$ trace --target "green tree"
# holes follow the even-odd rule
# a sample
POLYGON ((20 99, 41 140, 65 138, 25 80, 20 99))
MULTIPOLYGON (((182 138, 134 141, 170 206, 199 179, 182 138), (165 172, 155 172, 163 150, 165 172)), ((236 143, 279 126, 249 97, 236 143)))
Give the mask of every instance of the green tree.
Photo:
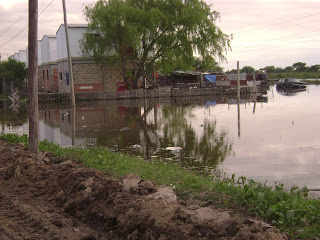
POLYGON ((85 54, 92 54, 97 62, 105 62, 107 56, 111 63, 119 64, 123 78, 128 81, 128 65, 131 61, 136 63, 134 78, 136 80, 146 71, 151 71, 154 63, 160 70, 168 72, 175 69, 177 59, 182 60, 191 67, 194 52, 196 52, 204 59, 208 56, 212 56, 222 61, 226 59, 224 53, 230 49, 230 36, 223 33, 216 23, 219 19, 219 12, 211 10, 211 6, 207 4, 202 0, 194 0, 190 1, 178 0, 108 0, 110 1, 100 0, 94 4, 87 5, 84 10, 85 17, 88 22, 88 33, 84 35, 82 42, 82 49, 85 54))
POLYGON ((1 92, 5 93, 6 94, 8 93, 9 87, 7 87, 11 85, 11 81, 14 85, 14 87, 18 88, 19 90, 24 89, 24 79, 26 78, 27 74, 27 70, 26 66, 24 62, 17 61, 16 59, 10 58, 8 60, 0 62, 0 78, 2 82, 1 87, 1 92), (3 89, 5 85, 6 87, 7 85, 6 89, 3 89))
POLYGON ((197 70, 209 71, 222 72, 223 70, 223 69, 219 64, 213 57, 208 55, 203 59, 202 59, 198 57, 194 59, 193 68, 197 70))
POLYGON ((288 66, 286 67, 285 67, 284 71, 287 72, 292 72, 294 70, 292 66, 288 66))
POLYGON ((242 73, 251 73, 255 71, 255 69, 251 66, 245 66, 239 71, 242 73))
POLYGON ((275 70, 276 73, 281 73, 285 70, 284 69, 280 67, 276 67, 275 70))
POLYGON ((310 72, 320 72, 320 65, 318 64, 316 65, 309 66, 311 67, 308 69, 310 72))
POLYGON ((276 66, 266 66, 265 69, 267 73, 274 73, 276 68, 274 67, 276 66))
POLYGON ((295 63, 291 66, 293 67, 295 71, 299 72, 303 72, 303 71, 307 70, 306 63, 298 62, 295 63))

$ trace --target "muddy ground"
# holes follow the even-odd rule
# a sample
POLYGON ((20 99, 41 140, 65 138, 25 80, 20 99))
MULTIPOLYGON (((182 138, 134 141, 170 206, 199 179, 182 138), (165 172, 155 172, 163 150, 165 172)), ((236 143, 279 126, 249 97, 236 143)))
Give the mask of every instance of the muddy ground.
POLYGON ((209 207, 183 206, 178 203, 177 199, 172 188, 153 185, 151 181, 145 181, 133 173, 117 180, 109 179, 100 171, 80 167, 70 161, 58 158, 49 153, 43 152, 37 155, 29 153, 24 145, 11 146, 0 140, 0 240, 31 239, 66 239, 71 240, 78 239, 82 240, 107 239, 244 239, 283 239, 284 235, 271 226, 260 221, 232 216, 227 212, 218 211, 209 207))

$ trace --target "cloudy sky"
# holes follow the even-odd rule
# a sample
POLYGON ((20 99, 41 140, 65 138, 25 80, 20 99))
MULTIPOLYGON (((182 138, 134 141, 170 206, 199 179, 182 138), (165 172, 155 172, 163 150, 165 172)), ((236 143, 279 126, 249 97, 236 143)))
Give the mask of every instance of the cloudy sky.
MULTIPOLYGON (((257 69, 267 66, 273 65, 277 67, 283 67, 290 66, 294 63, 299 61, 307 63, 308 66, 316 64, 320 64, 320 0, 205 0, 208 4, 212 4, 212 8, 220 12, 221 16, 219 24, 222 30, 228 34, 233 34, 233 39, 231 45, 232 51, 227 53, 228 62, 221 63, 225 70, 236 68, 236 61, 240 61, 240 66, 250 65, 257 69)), ((0 0, 0 53, 4 59, 20 50, 26 49, 27 45, 28 0, 0 0)), ((39 8, 39 40, 46 34, 55 34, 63 20, 62 0, 38 0, 39 8)), ((83 7, 88 4, 95 2, 97 0, 66 0, 68 15, 68 23, 85 23, 83 16, 83 7)))

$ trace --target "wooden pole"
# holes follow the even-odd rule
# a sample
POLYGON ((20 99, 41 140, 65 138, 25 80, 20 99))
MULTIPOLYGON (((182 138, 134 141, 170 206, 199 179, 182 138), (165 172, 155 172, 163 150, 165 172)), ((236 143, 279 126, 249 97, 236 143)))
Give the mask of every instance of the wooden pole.
POLYGON ((6 95, 6 88, 5 79, 3 76, 2 83, 2 91, 3 95, 6 95))
POLYGON ((237 101, 238 123, 238 135, 239 139, 241 135, 241 131, 240 116, 240 74, 239 65, 239 61, 237 61, 237 101))
POLYGON ((74 87, 73 77, 72 64, 71 56, 70 51, 69 37, 68 33, 67 16, 65 0, 62 0, 63 5, 64 17, 65 32, 66 38, 67 49, 68 57, 69 70, 70 84, 70 90, 71 94, 72 106, 75 106, 75 102, 74 87))
POLYGON ((29 150, 34 153, 39 153, 38 124, 38 56, 37 52, 38 44, 37 38, 38 32, 38 0, 29 0, 29 18, 28 41, 29 52, 28 57, 28 79, 29 77, 28 86, 28 103, 29 103, 28 107, 29 121, 29 150))
POLYGON ((237 61, 237 96, 240 100, 240 74, 239 65, 239 61, 237 61))
POLYGON ((75 106, 72 106, 72 114, 71 112, 72 116, 71 115, 72 119, 71 117, 72 130, 72 146, 75 146, 76 134, 76 110, 75 106))

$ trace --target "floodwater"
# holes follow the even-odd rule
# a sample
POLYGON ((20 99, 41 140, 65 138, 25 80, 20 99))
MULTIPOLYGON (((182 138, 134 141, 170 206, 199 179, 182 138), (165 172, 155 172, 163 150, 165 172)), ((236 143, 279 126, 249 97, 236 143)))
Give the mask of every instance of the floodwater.
MULTIPOLYGON (((319 174, 320 170, 320 86, 310 85, 306 91, 294 93, 279 93, 273 85, 265 96, 251 96, 241 100, 239 106, 236 99, 224 97, 216 98, 210 97, 111 101, 87 102, 78 103, 76 110, 64 105, 48 105, 40 106, 40 117, 39 122, 40 140, 46 139, 67 146, 74 144, 80 146, 93 145, 106 146, 116 151, 123 151, 140 155, 147 159, 160 158, 166 161, 171 161, 188 168, 192 168, 205 173, 214 174, 218 171, 222 171, 229 175, 243 176, 271 184, 275 182, 312 188, 320 188, 319 174)), ((28 133, 28 121, 25 107, 10 106, 10 102, 0 102, 0 108, 2 127, 2 132, 9 133, 28 133)))

